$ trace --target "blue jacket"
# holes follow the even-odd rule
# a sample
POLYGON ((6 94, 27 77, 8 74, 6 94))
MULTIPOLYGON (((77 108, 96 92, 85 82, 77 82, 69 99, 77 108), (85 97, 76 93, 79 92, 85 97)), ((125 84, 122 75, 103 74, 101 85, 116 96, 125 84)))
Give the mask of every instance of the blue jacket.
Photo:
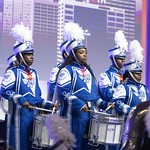
POLYGON ((98 94, 98 90, 95 78, 94 77, 91 73, 86 67, 87 66, 81 66, 78 62, 74 62, 70 65, 68 65, 61 69, 60 73, 59 73, 57 82, 58 88, 58 93, 60 97, 64 104, 64 107, 62 107, 62 109, 66 108, 66 116, 67 114, 69 121, 70 119, 71 127, 72 131, 75 136, 77 141, 76 144, 77 145, 76 150, 80 150, 83 136, 86 132, 90 119, 90 113, 88 112, 82 112, 81 110, 85 105, 89 106, 92 111, 93 109, 94 103, 98 107, 102 107, 103 102, 101 98, 100 98, 98 94), (65 107, 65 106, 67 106, 69 107, 65 107))
POLYGON ((25 150, 30 149, 30 138, 32 131, 34 117, 37 113, 37 110, 32 110, 21 106, 27 101, 33 106, 36 106, 45 108, 50 109, 50 108, 52 104, 49 102, 45 102, 43 98, 41 98, 41 90, 39 86, 38 76, 36 71, 34 69, 28 68, 28 72, 24 66, 20 65, 20 66, 10 68, 10 69, 6 70, 4 77, 1 84, 1 95, 6 99, 12 102, 13 102, 13 109, 12 120, 9 128, 10 128, 11 132, 10 139, 10 146, 12 146, 17 150, 25 150))
POLYGON ((115 68, 111 66, 110 67, 110 68, 103 73, 100 74, 99 80, 98 82, 100 94, 102 99, 108 102, 110 102, 113 96, 113 94, 115 90, 118 85, 122 84, 121 80, 120 82, 120 77, 118 73, 118 70, 115 68))
POLYGON ((149 92, 147 88, 144 84, 140 83, 137 83, 130 80, 128 80, 126 84, 119 85, 116 89, 115 93, 114 91, 112 102, 115 102, 115 108, 118 112, 118 113, 122 115, 123 114, 128 114, 133 107, 138 105, 138 104, 147 100, 150 100, 150 96, 149 92))

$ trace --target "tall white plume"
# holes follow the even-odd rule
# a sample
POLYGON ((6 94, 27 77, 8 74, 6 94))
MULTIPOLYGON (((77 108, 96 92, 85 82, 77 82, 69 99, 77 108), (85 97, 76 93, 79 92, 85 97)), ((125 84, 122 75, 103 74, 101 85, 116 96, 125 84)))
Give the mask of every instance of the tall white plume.
POLYGON ((18 43, 22 43, 29 42, 33 43, 32 32, 29 28, 30 27, 26 26, 21 22, 19 25, 19 23, 15 24, 15 25, 11 30, 10 34, 18 43))
POLYGON ((142 63, 143 59, 143 48, 142 48, 140 43, 138 42, 140 41, 134 40, 130 42, 129 49, 131 57, 131 61, 133 62, 137 61, 136 62, 142 63))
POLYGON ((127 51, 128 51, 128 43, 126 38, 122 30, 118 30, 115 34, 115 40, 114 38, 116 45, 116 47, 120 47, 120 50, 124 52, 127 51))
POLYGON ((65 24, 64 29, 64 38, 65 40, 69 40, 70 41, 75 39, 77 42, 83 42, 81 41, 85 39, 84 33, 84 29, 83 31, 82 27, 79 26, 79 24, 73 22, 69 22, 65 24))

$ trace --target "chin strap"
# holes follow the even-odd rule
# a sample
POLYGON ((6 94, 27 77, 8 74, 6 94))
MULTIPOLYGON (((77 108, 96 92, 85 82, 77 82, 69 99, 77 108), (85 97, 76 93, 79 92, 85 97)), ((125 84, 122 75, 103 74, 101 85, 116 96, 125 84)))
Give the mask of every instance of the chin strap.
POLYGON ((112 56, 113 61, 117 69, 120 69, 117 63, 116 62, 115 58, 116 57, 112 56))
POLYGON ((75 59, 78 63, 80 63, 76 56, 74 52, 74 50, 72 50, 73 55, 75 59))
POLYGON ((137 81, 131 72, 130 70, 129 73, 132 78, 135 82, 139 83, 139 81, 137 81))
POLYGON ((19 54, 23 62, 26 66, 28 66, 23 57, 21 53, 19 51, 19 54))

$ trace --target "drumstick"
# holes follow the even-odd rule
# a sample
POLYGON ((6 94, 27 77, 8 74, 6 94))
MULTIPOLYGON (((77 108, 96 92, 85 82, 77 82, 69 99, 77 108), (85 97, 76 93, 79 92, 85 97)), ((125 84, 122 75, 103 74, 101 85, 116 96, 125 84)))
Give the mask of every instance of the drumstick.
POLYGON ((110 110, 112 107, 112 105, 109 105, 105 110, 106 112, 110 110))
POLYGON ((109 111, 113 106, 114 103, 112 103, 112 104, 108 106, 105 110, 105 112, 109 111))
POLYGON ((89 108, 87 112, 91 112, 94 113, 94 111, 93 110, 89 110, 89 108))
POLYGON ((102 114, 102 112, 91 110, 86 111, 94 114, 102 114))
POLYGON ((97 114, 102 113, 97 111, 91 110, 86 111, 92 113, 97 114))
POLYGON ((42 111, 46 111, 51 113, 53 111, 46 109, 37 107, 31 106, 28 108, 32 109, 41 110, 42 111))
POLYGON ((52 110, 52 113, 50 114, 53 114, 56 108, 55 104, 56 106, 58 101, 56 101, 52 110))
MULTIPOLYGON (((89 110, 86 112, 90 112, 94 114, 98 114, 102 115, 106 113, 106 112, 97 111, 89 110)), ((106 115, 110 115, 112 114, 108 114, 106 115)))

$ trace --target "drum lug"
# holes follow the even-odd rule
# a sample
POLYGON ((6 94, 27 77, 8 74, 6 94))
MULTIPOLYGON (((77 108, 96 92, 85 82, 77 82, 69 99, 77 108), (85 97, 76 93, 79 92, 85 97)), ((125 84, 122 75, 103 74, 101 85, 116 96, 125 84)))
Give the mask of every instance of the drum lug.
POLYGON ((88 143, 89 145, 97 147, 99 144, 95 142, 92 140, 91 139, 88 143))
POLYGON ((35 140, 33 141, 37 141, 32 144, 34 144, 33 148, 41 149, 43 148, 39 145, 41 145, 42 138, 38 137, 37 137, 33 139, 35 140), (38 147, 39 148, 37 148, 37 147, 38 147))
POLYGON ((98 142, 97 144, 97 139, 98 139, 94 134, 93 137, 89 140, 88 144, 94 146, 98 146, 99 144, 98 142))

